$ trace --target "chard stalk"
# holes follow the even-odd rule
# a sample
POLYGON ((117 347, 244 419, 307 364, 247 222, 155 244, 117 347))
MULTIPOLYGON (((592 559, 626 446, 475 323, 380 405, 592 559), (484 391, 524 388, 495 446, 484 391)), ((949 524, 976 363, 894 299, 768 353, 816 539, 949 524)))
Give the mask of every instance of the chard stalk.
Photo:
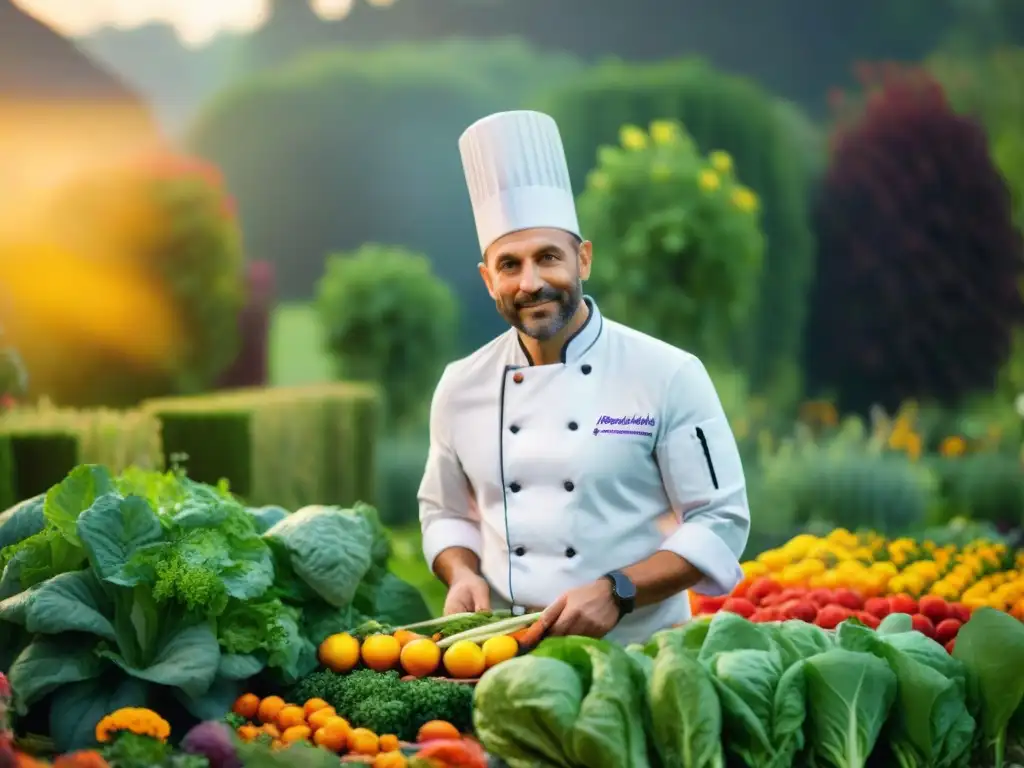
POLYGON ((535 622, 541 617, 542 613, 536 613, 513 617, 480 627, 474 628, 443 639, 436 645, 443 650, 460 641, 467 640, 479 643, 498 636, 512 633, 529 626, 535 622))
MULTIPOLYGON (((442 628, 451 622, 476 616, 481 612, 463 612, 440 617, 398 627, 395 630, 405 630, 409 631, 427 628, 442 628)), ((511 615, 510 611, 495 611, 491 613, 495 616, 511 615)))

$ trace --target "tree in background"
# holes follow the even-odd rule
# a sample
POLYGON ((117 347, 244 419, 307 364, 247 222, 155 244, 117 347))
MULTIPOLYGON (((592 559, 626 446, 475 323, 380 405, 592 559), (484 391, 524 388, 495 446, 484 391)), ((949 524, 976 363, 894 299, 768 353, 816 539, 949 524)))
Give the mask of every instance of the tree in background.
POLYGON ((865 412, 873 403, 892 410, 908 398, 952 404, 977 391, 990 391, 1009 354, 1013 327, 1024 318, 1019 282, 1024 274, 1021 234, 1013 227, 1010 198, 1005 184, 991 160, 985 134, 977 122, 953 112, 940 85, 924 72, 889 67, 864 71, 866 95, 863 108, 840 123, 833 138, 832 157, 822 187, 816 217, 819 252, 806 349, 806 368, 813 388, 835 391, 841 408, 865 412))
POLYGON ((186 157, 159 153, 87 173, 60 189, 29 228, 29 239, 7 249, 4 271, 19 286, 12 291, 11 331, 28 367, 32 395, 45 395, 59 404, 125 406, 151 396, 198 392, 208 388, 234 357, 237 349, 237 319, 243 300, 241 242, 233 205, 214 166, 186 157), (51 301, 35 289, 30 267, 50 272, 44 279, 51 301))
POLYGON ((704 158, 691 138, 676 121, 653 122, 649 134, 634 126, 623 127, 620 147, 604 147, 579 202, 582 231, 598 244, 591 280, 592 291, 610 317, 676 345, 688 349, 714 366, 733 364, 730 341, 755 303, 765 243, 758 223, 758 196, 737 180, 730 155, 719 150, 704 158))
POLYGON ((341 253, 328 257, 325 272, 317 287, 317 309, 323 325, 327 346, 335 362, 338 378, 376 383, 384 393, 389 423, 394 427, 415 426, 422 415, 441 371, 450 358, 457 326, 457 305, 451 290, 436 276, 427 257, 396 246, 368 244, 351 253, 341 253))
POLYGON ((271 317, 274 307, 274 267, 266 261, 253 261, 248 264, 246 270, 246 302, 240 313, 238 321, 240 345, 235 361, 219 376, 218 383, 219 388, 237 388, 267 386, 269 376, 269 349, 271 317))
MULTIPOLYGON (((807 204, 813 166, 807 157, 818 146, 809 122, 801 121, 806 144, 801 144, 800 132, 792 130, 793 111, 783 115, 776 100, 746 80, 724 74, 699 61, 674 61, 648 65, 612 63, 587 71, 564 86, 555 86, 537 99, 537 106, 555 117, 560 124, 575 189, 582 188, 587 170, 593 167, 600 146, 616 142, 622 124, 644 125, 663 118, 681 120, 702 151, 724 150, 732 156, 746 183, 762 201, 761 224, 768 242, 755 306, 744 326, 737 328, 731 343, 737 361, 748 374, 753 391, 771 395, 779 406, 799 396, 798 367, 805 315, 806 292, 811 280, 814 251, 807 204)), ((598 253, 605 244, 593 236, 598 253)))
POLYGON ((276 265, 281 300, 307 300, 322 270, 324 253, 353 249, 367 242, 390 242, 428 255, 438 275, 451 285, 471 320, 461 328, 463 351, 482 344, 503 328, 485 291, 481 291, 476 268, 480 256, 457 145, 459 135, 474 121, 493 111, 518 108, 540 85, 561 82, 582 66, 569 57, 539 53, 516 41, 496 43, 455 41, 428 45, 399 45, 368 51, 343 48, 311 53, 227 91, 204 111, 191 131, 191 145, 222 168, 238 200, 248 248, 276 265))

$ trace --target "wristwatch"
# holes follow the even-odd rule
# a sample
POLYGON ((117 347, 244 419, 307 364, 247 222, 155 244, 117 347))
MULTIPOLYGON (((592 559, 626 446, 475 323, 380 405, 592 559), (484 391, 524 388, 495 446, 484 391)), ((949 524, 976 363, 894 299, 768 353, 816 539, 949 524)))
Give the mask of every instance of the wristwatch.
POLYGON ((635 585, 621 570, 616 570, 604 575, 612 584, 612 594, 619 608, 620 615, 620 619, 634 610, 637 590, 635 585))

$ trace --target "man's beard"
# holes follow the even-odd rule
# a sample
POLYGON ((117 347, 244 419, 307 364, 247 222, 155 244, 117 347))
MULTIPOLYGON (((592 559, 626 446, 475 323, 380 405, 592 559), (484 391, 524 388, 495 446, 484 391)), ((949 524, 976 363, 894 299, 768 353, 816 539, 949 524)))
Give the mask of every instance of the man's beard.
POLYGON ((531 338, 542 342, 551 339, 566 327, 578 308, 583 296, 583 283, 578 277, 571 291, 564 291, 546 286, 533 295, 519 294, 513 299, 496 302, 499 312, 509 324, 531 338), (548 316, 524 321, 523 312, 529 313, 529 308, 545 302, 553 302, 548 316))

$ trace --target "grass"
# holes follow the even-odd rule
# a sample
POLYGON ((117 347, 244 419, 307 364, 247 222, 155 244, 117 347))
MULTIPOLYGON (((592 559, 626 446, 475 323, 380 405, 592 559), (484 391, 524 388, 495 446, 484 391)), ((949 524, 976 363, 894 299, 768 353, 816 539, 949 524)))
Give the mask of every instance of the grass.
POLYGON ((288 386, 328 382, 333 379, 330 359, 325 350, 322 330, 312 305, 307 303, 279 304, 273 315, 270 332, 270 385, 275 386, 288 386))

